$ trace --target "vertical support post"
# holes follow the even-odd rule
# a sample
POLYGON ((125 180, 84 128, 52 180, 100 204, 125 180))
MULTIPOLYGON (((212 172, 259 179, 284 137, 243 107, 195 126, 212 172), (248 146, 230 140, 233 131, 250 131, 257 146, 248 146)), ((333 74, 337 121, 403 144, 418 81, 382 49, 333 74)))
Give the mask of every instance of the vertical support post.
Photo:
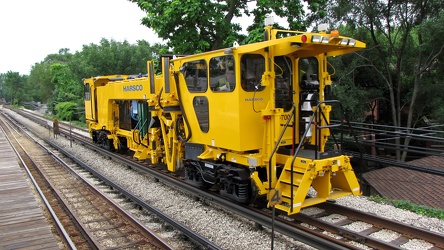
POLYGON ((164 85, 165 93, 170 93, 170 80, 169 63, 169 59, 168 57, 164 57, 163 60, 163 67, 164 85))
POLYGON ((70 135, 69 139, 70 137, 70 147, 72 147, 72 122, 70 119, 70 124, 69 129, 70 135))
POLYGON ((155 94, 155 88, 154 69, 153 62, 149 61, 148 60, 147 65, 148 72, 150 87, 150 94, 155 94))

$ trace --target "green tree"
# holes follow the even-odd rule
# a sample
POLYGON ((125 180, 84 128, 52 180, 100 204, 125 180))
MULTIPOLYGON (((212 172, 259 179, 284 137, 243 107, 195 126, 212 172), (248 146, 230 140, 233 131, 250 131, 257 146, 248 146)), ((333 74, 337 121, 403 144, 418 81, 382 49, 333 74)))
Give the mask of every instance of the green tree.
POLYGON ((258 1, 244 0, 220 0, 216 1, 208 0, 169 0, 165 1, 151 0, 132 0, 143 10, 147 12, 147 16, 142 19, 142 23, 156 32, 159 37, 167 41, 167 45, 172 48, 175 53, 180 53, 189 54, 218 49, 231 46, 234 41, 254 42, 259 38, 258 34, 263 32, 263 22, 266 15, 274 13, 276 16, 286 18, 291 28, 304 30, 316 20, 324 16, 326 12, 324 9, 326 0, 305 1, 283 0, 262 0, 258 1), (239 18, 243 16, 253 16, 253 23, 247 30, 254 36, 249 38, 239 33, 242 29, 241 24, 233 21, 235 17, 239 18), (304 5, 311 11, 305 12, 304 5))
POLYGON ((100 44, 95 44, 83 45, 82 51, 76 52, 70 64, 72 71, 80 78, 100 75, 119 74, 130 74, 147 73, 146 62, 158 57, 158 53, 164 46, 157 44, 151 46, 148 42, 143 40, 137 41, 137 44, 129 44, 126 40, 123 42, 118 42, 114 40, 108 40, 103 38, 100 42, 100 44))
MULTIPOLYGON (((332 80, 334 81, 333 90, 334 99, 340 100, 343 107, 347 114, 347 118, 352 121, 368 122, 366 119, 369 111, 375 108, 374 106, 375 100, 380 100, 380 97, 383 96, 383 89, 379 88, 379 86, 374 84, 379 79, 374 74, 370 74, 370 70, 366 67, 363 59, 356 56, 356 55, 345 55, 337 58, 329 59, 332 74, 332 80)), ((336 117, 341 117, 341 110, 338 109, 334 109, 333 113, 336 113, 336 117)), ((361 54, 365 54, 364 51, 358 53, 361 54)))
POLYGON ((109 41, 103 38, 99 44, 84 45, 82 51, 78 51, 74 54, 70 53, 69 49, 64 48, 60 49, 58 53, 47 55, 43 61, 34 64, 29 77, 26 82, 28 91, 33 100, 49 103, 48 108, 61 119, 65 117, 72 117, 68 115, 64 112, 72 107, 79 109, 83 106, 83 89, 82 78, 110 74, 131 74, 146 73, 146 61, 158 57, 158 51, 161 51, 165 46, 158 44, 151 45, 147 42, 143 40, 139 41, 135 44, 130 44, 126 41, 123 42, 109 41), (56 106, 60 104, 63 109, 56 106))
POLYGON ((420 49, 424 51, 423 53, 431 56, 427 62, 422 68, 423 72, 420 77, 421 82, 421 86, 418 90, 417 106, 419 110, 417 112, 436 122, 444 123, 444 99, 440 97, 437 93, 440 93, 444 87, 444 81, 441 79, 444 74, 444 55, 442 43, 437 42, 444 36, 444 10, 441 10, 438 15, 428 19, 418 27, 418 32, 422 34, 418 39, 422 37, 423 41, 420 49))
POLYGON ((50 73, 52 76, 52 81, 55 85, 55 90, 52 97, 53 101, 49 105, 55 112, 57 117, 67 120, 69 117, 69 120, 76 120, 79 118, 78 113, 80 112, 74 112, 77 110, 81 110, 83 106, 83 86, 81 82, 74 76, 71 70, 67 64, 55 63, 50 66, 50 73))
POLYGON ((51 72, 51 66, 54 64, 66 64, 72 61, 73 56, 66 47, 59 50, 58 54, 51 54, 47 55, 43 61, 34 64, 31 69, 30 74, 27 80, 27 85, 33 94, 32 96, 34 101, 47 102, 52 96, 56 86, 53 81, 53 76, 51 72))
POLYGON ((29 101, 31 100, 30 96, 25 87, 25 85, 27 77, 26 75, 21 75, 17 72, 8 71, 4 76, 3 81, 3 91, 4 97, 6 102, 10 102, 14 105, 20 105, 20 103, 25 101, 29 101))
MULTIPOLYGON (((330 10, 331 15, 344 22, 353 29, 366 30, 363 35, 370 51, 366 64, 376 73, 384 84, 390 101, 391 121, 393 125, 398 126, 413 127, 416 121, 422 116, 421 109, 418 105, 418 96, 423 88, 427 86, 425 79, 431 76, 430 74, 439 64, 437 60, 442 57, 444 45, 436 41, 434 36, 442 37, 444 33, 442 29, 443 22, 442 15, 443 0, 423 0, 411 1, 407 0, 395 1, 380 1, 376 0, 354 1, 336 0, 330 10), (421 26, 431 22, 440 24, 434 27, 439 34, 431 34, 426 30, 422 29, 421 26), (403 113, 407 110, 407 118, 403 118, 403 113)), ((405 160, 406 152, 402 156, 398 150, 397 159, 405 160)), ((406 148, 409 143, 408 137, 403 143, 406 148)), ((396 143, 401 143, 400 138, 396 143)))
POLYGON ((39 101, 45 104, 49 98, 50 98, 52 94, 54 89, 54 85, 51 81, 52 77, 51 77, 49 69, 52 64, 45 62, 39 62, 41 63, 36 63, 32 66, 28 80, 28 84, 31 88, 36 90, 36 94, 34 97, 34 101, 39 101))
POLYGON ((5 92, 4 94, 5 86, 5 82, 4 84, 5 78, 5 74, 1 73, 0 74, 0 103, 3 103, 5 100, 5 92))
MULTIPOLYGON (((329 70, 332 75, 332 80, 334 81, 333 90, 334 99, 340 100, 347 113, 348 118, 352 121, 368 122, 368 112, 374 109, 376 100, 383 104, 386 101, 383 97, 386 91, 385 85, 381 84, 383 80, 379 74, 375 74, 368 59, 373 56, 372 51, 368 49, 337 57, 329 58, 329 70)), ((337 27, 341 35, 357 38, 364 41, 371 39, 368 32, 362 28, 356 29, 342 25, 337 27)), ((337 113, 337 117, 341 117, 338 109, 335 109, 333 112, 337 113)))

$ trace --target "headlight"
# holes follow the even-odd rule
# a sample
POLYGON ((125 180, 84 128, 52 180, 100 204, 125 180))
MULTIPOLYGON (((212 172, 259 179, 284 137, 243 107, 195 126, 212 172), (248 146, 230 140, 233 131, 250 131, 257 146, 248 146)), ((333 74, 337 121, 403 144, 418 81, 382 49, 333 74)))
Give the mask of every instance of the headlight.
POLYGON ((355 46, 356 42, 356 40, 352 39, 350 39, 348 45, 351 46, 355 46))
POLYGON ((340 42, 340 45, 344 46, 348 46, 346 45, 353 47, 355 46, 356 42, 356 40, 352 39, 343 38, 340 42))
POLYGON ((312 35, 312 42, 317 43, 321 42, 321 36, 314 35, 313 37, 312 35))
POLYGON ((324 36, 314 35, 312 37, 312 42, 315 43, 329 43, 330 38, 328 36, 324 36))

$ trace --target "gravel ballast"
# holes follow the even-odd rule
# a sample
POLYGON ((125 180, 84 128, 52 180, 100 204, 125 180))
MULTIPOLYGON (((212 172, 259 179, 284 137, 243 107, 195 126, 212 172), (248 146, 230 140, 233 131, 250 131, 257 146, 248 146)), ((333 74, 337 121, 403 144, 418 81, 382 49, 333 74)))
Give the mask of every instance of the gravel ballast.
MULTIPOLYGON (((143 175, 122 165, 89 150, 74 143, 70 148, 70 142, 63 137, 55 139, 49 135, 48 130, 8 110, 2 109, 26 126, 38 131, 41 136, 46 136, 100 172, 130 191, 176 220, 206 237, 224 249, 271 249, 271 241, 268 229, 258 230, 252 222, 226 212, 214 206, 193 199, 190 195, 183 193, 176 189, 155 180, 154 178, 143 175)), ((358 197, 348 196, 337 200, 338 204, 381 216, 394 220, 436 232, 444 233, 444 220, 423 216, 388 205, 380 204, 369 200, 362 196, 358 197)), ((313 249, 313 248, 278 234, 274 241, 274 249, 313 249)), ((406 249, 428 249, 432 245, 418 240, 409 242, 402 247, 406 249)), ((382 240, 394 238, 392 231, 374 233, 374 237, 382 240)), ((355 222, 356 226, 350 224, 348 229, 359 231, 365 229, 367 225, 355 222)), ((313 214, 317 213, 314 208, 306 208, 301 213, 313 214)), ((368 249, 364 245, 362 249, 368 249)))

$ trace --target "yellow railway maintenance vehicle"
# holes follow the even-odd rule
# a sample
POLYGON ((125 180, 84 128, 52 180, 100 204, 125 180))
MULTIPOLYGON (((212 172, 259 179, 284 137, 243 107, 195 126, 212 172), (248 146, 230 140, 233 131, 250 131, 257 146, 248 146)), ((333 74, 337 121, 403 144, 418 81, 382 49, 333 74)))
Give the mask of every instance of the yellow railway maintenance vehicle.
POLYGON ((360 187, 350 163, 350 159, 339 150, 327 149, 326 144, 330 135, 330 111, 335 101, 325 100, 324 92, 332 87, 331 75, 327 72, 328 57, 346 54, 365 48, 365 44, 357 40, 339 35, 337 31, 316 33, 282 30, 266 27, 264 42, 239 46, 188 56, 163 56, 160 62, 162 74, 155 74, 153 62, 147 62, 148 75, 141 77, 122 75, 103 76, 84 79, 86 119, 93 141, 109 149, 133 151, 136 159, 149 161, 153 164, 164 164, 170 172, 184 168, 186 181, 202 188, 217 187, 222 195, 241 203, 251 203, 258 197, 266 197, 272 205, 290 215, 297 213, 303 208, 347 195, 360 195, 360 187))

